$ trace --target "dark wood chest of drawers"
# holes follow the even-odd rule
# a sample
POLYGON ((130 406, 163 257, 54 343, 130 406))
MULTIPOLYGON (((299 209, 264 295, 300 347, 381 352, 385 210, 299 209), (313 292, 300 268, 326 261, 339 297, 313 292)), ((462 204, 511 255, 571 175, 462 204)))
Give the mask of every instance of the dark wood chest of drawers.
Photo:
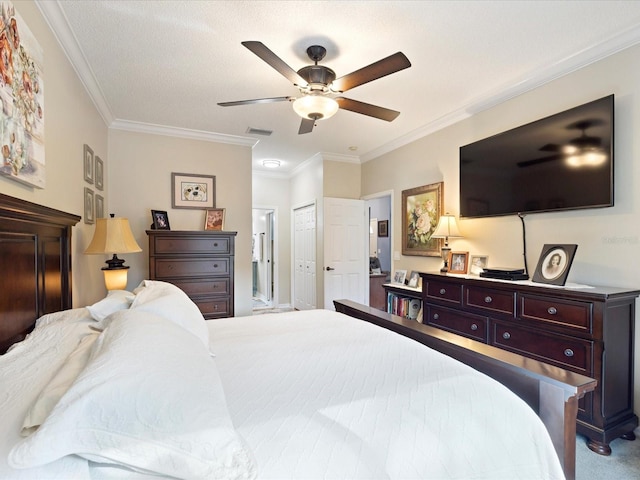
POLYGON ((234 245, 236 232, 218 231, 188 231, 148 230, 149 242, 149 279, 160 280, 174 284, 183 290, 200 309, 205 319, 225 318, 234 316, 234 245))
POLYGON ((596 452, 607 455, 611 452, 609 444, 615 437, 634 438, 633 431, 638 424, 638 419, 633 410, 633 380, 635 301, 640 291, 605 287, 581 288, 558 288, 522 282, 504 282, 434 273, 422 273, 423 285, 424 323, 596 379, 598 383, 596 389, 580 400, 577 424, 577 431, 588 438, 589 447, 596 452))

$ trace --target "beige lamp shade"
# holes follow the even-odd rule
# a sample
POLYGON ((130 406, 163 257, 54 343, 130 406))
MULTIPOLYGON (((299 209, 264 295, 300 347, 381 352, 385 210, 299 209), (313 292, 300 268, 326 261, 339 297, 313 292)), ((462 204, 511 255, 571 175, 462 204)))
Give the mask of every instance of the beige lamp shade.
POLYGON ((456 220, 455 216, 447 213, 448 214, 441 215, 437 226, 433 234, 432 233, 432 238, 461 238, 462 236, 459 230, 456 220))
POLYGON ((92 240, 84 253, 87 254, 113 254, 113 257, 105 262, 109 266, 101 268, 104 272, 105 284, 108 290, 125 290, 127 285, 127 272, 129 267, 124 265, 124 260, 117 257, 117 253, 130 253, 141 252, 142 250, 135 240, 127 218, 114 218, 112 215, 111 218, 100 218, 96 220, 96 226, 92 240))
POLYGON ((84 253, 87 254, 106 254, 129 253, 141 252, 142 250, 136 241, 131 230, 128 219, 120 217, 100 218, 96 220, 96 226, 92 240, 84 253))

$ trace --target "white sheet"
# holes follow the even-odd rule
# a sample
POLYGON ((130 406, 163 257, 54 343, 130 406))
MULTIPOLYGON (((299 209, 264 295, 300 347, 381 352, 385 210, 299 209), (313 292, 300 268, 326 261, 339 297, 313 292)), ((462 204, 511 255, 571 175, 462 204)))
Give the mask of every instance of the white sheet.
POLYGON ((261 479, 339 478, 350 479, 412 478, 507 479, 543 479, 563 478, 561 467, 544 426, 528 406, 500 384, 464 365, 412 341, 373 325, 332 312, 308 311, 209 321, 210 336, 234 425, 254 453, 261 479))

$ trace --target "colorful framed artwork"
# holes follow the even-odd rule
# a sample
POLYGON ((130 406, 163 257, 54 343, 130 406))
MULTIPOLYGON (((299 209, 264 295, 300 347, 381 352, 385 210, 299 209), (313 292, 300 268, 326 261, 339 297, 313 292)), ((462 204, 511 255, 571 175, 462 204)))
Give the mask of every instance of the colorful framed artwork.
POLYGON ((85 187, 84 190, 84 224, 94 224, 95 222, 94 197, 94 193, 92 189, 85 187))
POLYGON ((402 254, 407 255, 440 257, 443 240, 439 238, 431 238, 434 232, 443 210, 443 198, 444 182, 436 183, 402 191, 402 254))
POLYGON ((221 231, 224 229, 224 220, 225 208, 218 208, 216 209, 211 209, 206 211, 204 230, 221 231))
POLYGON ((195 209, 210 209, 215 208, 215 176, 178 173, 172 173, 172 208, 195 209))
POLYGON ((94 162, 94 153, 92 149, 86 144, 84 144, 83 152, 84 158, 83 162, 84 180, 88 183, 93 185, 95 177, 94 162))
POLYGON ((544 244, 532 281, 538 283, 542 283, 563 286, 565 283, 577 249, 577 244, 558 244, 558 245, 544 244))
POLYGON ((170 230, 170 226, 167 212, 165 211, 151 210, 152 217, 153 221, 152 228, 159 230, 170 230))
POLYGON ((449 273, 454 274, 465 274, 467 273, 469 254, 468 256, 468 252, 449 252, 449 273))
POLYGON ((0 6, 2 13, 2 41, 0 41, 0 107, 0 151, 2 155, 0 162, 0 174, 31 187, 43 189, 46 183, 45 161, 44 92, 44 78, 43 74, 44 52, 33 33, 15 8, 13 2, 1 1, 0 6))

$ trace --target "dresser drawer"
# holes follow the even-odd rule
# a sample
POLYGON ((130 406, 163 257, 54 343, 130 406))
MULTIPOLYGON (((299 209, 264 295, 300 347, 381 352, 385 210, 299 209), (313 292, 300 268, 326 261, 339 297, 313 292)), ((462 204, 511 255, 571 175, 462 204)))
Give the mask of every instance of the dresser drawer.
POLYGON ((197 298, 193 299, 194 303, 197 305, 205 319, 225 318, 230 316, 231 310, 231 297, 223 297, 221 298, 206 299, 197 298))
POLYGON ((230 278, 221 278, 219 279, 181 279, 173 280, 170 282, 182 290, 189 296, 222 295, 229 295, 231 291, 230 288, 230 278))
POLYGON ((515 300, 516 296, 515 292, 508 292, 480 287, 470 286, 465 288, 464 302, 466 306, 483 310, 490 312, 505 314, 512 316, 515 314, 515 300))
POLYGON ((549 297, 520 294, 520 307, 521 311, 519 317, 525 320, 557 325, 591 333, 592 331, 593 304, 589 302, 583 302, 559 299, 549 297))
POLYGON ((449 309, 442 307, 430 306, 428 312, 428 317, 425 323, 466 337, 486 343, 487 341, 487 332, 488 318, 477 315, 469 314, 449 309))
POLYGON ((155 255, 164 254, 187 254, 191 255, 198 254, 231 254, 231 242, 229 237, 216 237, 212 238, 207 236, 199 237, 174 237, 168 236, 166 237, 155 237, 154 240, 155 255))
POLYGON ((592 375, 592 360, 593 342, 555 334, 548 334, 531 331, 517 326, 494 322, 491 343, 495 346, 521 354, 544 362, 549 363, 586 375, 592 375))
POLYGON ((170 279, 178 277, 192 277, 216 275, 222 276, 230 274, 230 260, 227 256, 226 258, 215 258, 211 259, 205 258, 196 259, 178 258, 156 258, 149 261, 155 262, 155 279, 159 280, 170 279))
POLYGON ((434 299, 453 304, 460 305, 462 297, 462 285, 460 284, 446 282, 442 282, 429 280, 426 284, 426 296, 429 298, 434 299))

